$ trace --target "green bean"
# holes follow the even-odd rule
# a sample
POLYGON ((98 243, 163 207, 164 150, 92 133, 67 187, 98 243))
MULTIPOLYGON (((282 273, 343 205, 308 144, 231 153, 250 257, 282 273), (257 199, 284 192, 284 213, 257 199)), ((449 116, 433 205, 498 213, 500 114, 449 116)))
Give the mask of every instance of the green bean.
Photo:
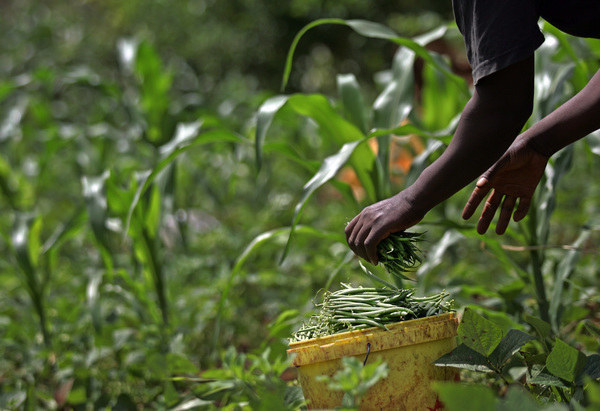
POLYGON ((451 307, 450 302, 446 301, 448 294, 444 292, 428 297, 414 297, 415 289, 398 289, 353 288, 346 284, 342 284, 342 289, 337 291, 324 293, 322 302, 314 304, 320 308, 320 312, 310 317, 292 337, 292 341, 299 341, 338 333, 353 330, 362 329, 373 326, 386 329, 384 325, 408 319, 440 314, 449 311, 451 307))

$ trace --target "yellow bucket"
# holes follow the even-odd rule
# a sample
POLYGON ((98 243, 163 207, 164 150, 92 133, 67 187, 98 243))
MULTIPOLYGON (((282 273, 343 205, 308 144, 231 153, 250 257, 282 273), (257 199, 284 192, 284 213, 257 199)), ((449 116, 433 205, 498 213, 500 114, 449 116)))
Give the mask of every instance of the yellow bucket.
POLYGON ((292 364, 298 367, 299 380, 309 408, 314 409, 334 408, 341 405, 343 393, 329 390, 326 383, 317 380, 316 376, 325 375, 333 376, 341 367, 341 357, 353 356, 363 361, 367 354, 367 345, 370 344, 368 361, 375 360, 379 357, 388 364, 388 377, 381 380, 366 393, 361 402, 361 410, 432 410, 439 409, 439 403, 430 383, 434 381, 453 380, 458 378, 457 372, 449 367, 437 367, 432 365, 435 360, 455 348, 458 322, 453 312, 437 316, 405 321, 387 325, 389 332, 376 327, 342 333, 314 339, 291 343, 287 354, 295 354, 292 364))

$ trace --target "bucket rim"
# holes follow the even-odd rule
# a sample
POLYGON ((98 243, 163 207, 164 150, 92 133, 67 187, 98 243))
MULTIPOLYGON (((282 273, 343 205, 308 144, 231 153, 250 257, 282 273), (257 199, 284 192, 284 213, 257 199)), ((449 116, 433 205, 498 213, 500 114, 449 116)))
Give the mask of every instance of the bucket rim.
POLYGON ((410 327, 423 324, 423 323, 438 322, 456 319, 456 312, 450 312, 438 315, 396 322, 394 323, 386 324, 387 330, 377 327, 371 327, 357 330, 353 330, 305 340, 294 342, 289 342, 290 351, 294 349, 300 348, 305 345, 310 346, 317 344, 320 345, 326 342, 332 342, 336 340, 345 339, 351 336, 359 336, 369 334, 379 333, 398 332, 400 328, 410 327))
POLYGON ((377 327, 351 331, 289 344, 288 355, 293 355, 292 365, 297 367, 337 359, 348 356, 364 355, 368 348, 371 353, 384 350, 415 346, 422 344, 457 337, 458 322, 454 312, 417 319, 404 321, 386 325, 389 330, 384 330, 377 327))

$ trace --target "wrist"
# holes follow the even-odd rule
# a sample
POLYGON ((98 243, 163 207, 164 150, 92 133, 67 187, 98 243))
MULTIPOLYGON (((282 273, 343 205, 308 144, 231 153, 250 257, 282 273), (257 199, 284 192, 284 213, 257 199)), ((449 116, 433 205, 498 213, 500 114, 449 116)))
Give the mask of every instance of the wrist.
POLYGON ((422 197, 416 189, 414 184, 394 196, 397 201, 401 202, 403 208, 413 219, 420 220, 425 216, 430 209, 424 202, 422 197))
POLYGON ((543 137, 544 136, 527 131, 521 135, 520 139, 525 147, 539 155, 544 157, 548 160, 555 152, 546 144, 544 144, 543 137))

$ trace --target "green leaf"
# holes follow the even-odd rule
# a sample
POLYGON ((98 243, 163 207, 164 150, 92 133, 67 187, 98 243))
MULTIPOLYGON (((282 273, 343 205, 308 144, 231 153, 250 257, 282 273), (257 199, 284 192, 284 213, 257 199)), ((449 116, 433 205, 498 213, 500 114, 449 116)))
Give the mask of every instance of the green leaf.
POLYGON ((586 356, 578 350, 557 338, 555 344, 546 361, 546 367, 550 373, 560 378, 569 382, 573 382, 585 365, 586 361, 586 356))
POLYGON ((533 397, 523 388, 519 386, 511 385, 508 390, 505 396, 498 405, 497 411, 513 411, 517 410, 522 411, 536 411, 541 409, 540 407, 533 397))
POLYGON ((585 140, 590 151, 591 152, 596 155, 600 156, 600 130, 596 130, 596 131, 589 134, 585 139, 585 140))
POLYGON ((151 190, 149 199, 147 207, 144 214, 144 224, 147 231, 151 238, 156 238, 160 224, 161 218, 161 196, 160 191, 157 185, 153 185, 153 189, 151 190))
POLYGON ((595 380, 600 378, 600 354, 593 354, 588 356, 587 356, 585 365, 583 369, 579 374, 576 379, 576 384, 581 385, 585 383, 586 378, 590 378, 595 380))
MULTIPOLYGON (((400 48, 395 55, 393 64, 392 75, 392 79, 375 101, 373 105, 373 126, 380 129, 387 129, 399 126, 406 118, 412 110, 414 97, 414 75, 413 66, 415 53, 406 48, 400 48)), ((380 197, 389 197, 389 178, 390 135, 384 135, 379 141, 377 157, 379 165, 382 171, 380 177, 381 181, 379 185, 380 197)))
POLYGON ((320 19, 310 23, 301 29, 294 38, 287 55, 281 89, 284 90, 287 84, 291 70, 294 52, 301 37, 309 30, 320 25, 329 24, 345 25, 351 28, 360 35, 370 38, 375 38, 388 40, 398 45, 407 47, 428 63, 433 65, 452 81, 461 86, 464 93, 468 93, 465 81, 461 78, 453 73, 446 63, 438 59, 433 59, 433 53, 428 51, 424 46, 429 43, 444 36, 448 27, 443 26, 417 37, 413 40, 398 36, 394 31, 387 27, 378 23, 362 20, 320 19))
POLYGON ((19 265, 33 285, 37 283, 35 272, 36 265, 33 261, 37 261, 37 256, 33 257, 34 250, 35 246, 30 246, 37 241, 31 239, 32 231, 32 227, 36 225, 36 221, 42 221, 30 214, 23 214, 19 213, 16 218, 11 237, 12 245, 19 265))
POLYGON ((554 387, 567 388, 567 385, 559 378, 547 372, 543 371, 531 378, 527 378, 527 383, 532 384, 544 386, 550 386, 554 387))
MULTIPOLYGON (((337 113, 325 96, 318 94, 307 95, 301 94, 296 94, 291 96, 281 96, 281 99, 273 98, 268 100, 259 110, 257 122, 257 131, 255 145, 258 160, 261 153, 265 137, 274 115, 285 105, 298 114, 310 118, 318 125, 321 138, 338 145, 365 139, 365 135, 355 126, 337 113)), ((368 146, 359 146, 350 159, 350 164, 354 169, 369 199, 375 201, 375 188, 371 176, 371 171, 375 156, 368 146)))
POLYGON ((94 235, 99 244, 107 250, 110 250, 110 243, 106 223, 108 216, 108 211, 106 193, 106 182, 110 176, 110 171, 106 170, 102 175, 95 177, 83 176, 81 180, 83 191, 83 195, 86 201, 89 221, 94 235))
POLYGON ((600 354, 593 354, 589 356, 588 355, 585 366, 584 371, 587 375, 594 379, 600 378, 600 354))
POLYGON ((458 333, 463 343, 484 356, 489 356, 499 344, 502 338, 502 331, 497 325, 470 309, 465 309, 461 322, 458 328, 458 333))
POLYGON ((489 372, 493 371, 489 367, 489 361, 484 356, 470 348, 463 343, 458 346, 451 352, 444 355, 434 362, 435 366, 460 368, 474 371, 485 372, 489 372))
POLYGON ((151 185, 160 172, 173 162, 177 157, 191 148, 200 145, 220 142, 235 143, 239 143, 243 141, 240 137, 233 133, 225 130, 216 129, 205 132, 193 138, 188 138, 178 143, 176 147, 168 146, 169 150, 164 149, 170 153, 159 161, 153 169, 144 172, 142 178, 128 211, 124 233, 128 233, 133 214, 142 196, 151 185))
POLYGON ((262 148, 266 135, 275 115, 285 104, 290 96, 281 95, 270 98, 264 102, 258 110, 256 127, 255 146, 256 159, 257 169, 260 170, 262 163, 262 148))
POLYGON ((483 385, 472 385, 444 382, 434 382, 434 389, 438 394, 440 399, 445 406, 445 410, 450 411, 462 411, 466 410, 489 411, 495 411, 497 408, 498 400, 491 388, 483 385))
POLYGON ((393 289, 397 289, 399 288, 382 279, 371 271, 366 267, 365 266, 362 261, 359 260, 359 265, 366 276, 378 283, 393 290, 393 289))
POLYGON ((560 262, 557 268, 553 288, 552 296, 550 300, 549 311, 550 318, 555 329, 558 330, 560 326, 561 312, 565 304, 571 303, 563 298, 563 291, 565 288, 565 284, 574 271, 581 254, 580 247, 587 241, 592 231, 586 227, 582 231, 578 237, 572 245, 573 248, 567 251, 565 256, 560 262))
POLYGON ((304 207, 312 194, 320 187, 333 178, 346 163, 358 145, 365 141, 363 140, 345 144, 339 152, 325 159, 317 173, 305 184, 301 198, 295 208, 290 230, 290 234, 280 261, 282 263, 289 251, 294 232, 304 207))
POLYGON ((532 326, 541 339, 549 337, 551 332, 551 325, 545 321, 542 320, 537 317, 525 314, 523 318, 526 322, 532 326))
MULTIPOLYGON (((265 232, 255 237, 238 257, 230 273, 225 286, 219 299, 215 324, 215 330, 213 335, 214 351, 218 346, 218 341, 220 330, 220 319, 230 291, 233 286, 234 281, 241 270, 244 264, 250 256, 264 244, 274 239, 285 235, 290 236, 291 227, 284 227, 265 232)), ((324 238, 343 243, 345 242, 345 236, 341 233, 334 233, 328 232, 307 226, 298 225, 295 229, 295 233, 315 237, 324 238)))
POLYGON ((367 113, 362 93, 355 76, 352 74, 341 74, 337 76, 337 86, 338 92, 343 109, 347 119, 355 125, 360 130, 364 133, 367 133, 368 129, 368 124, 367 113))
POLYGON ((422 282, 426 281, 427 274, 442 263, 443 257, 447 250, 455 244, 464 239, 464 235, 456 230, 451 229, 446 231, 440 240, 431 246, 428 252, 426 261, 420 266, 417 272, 417 276, 421 278, 422 282))
POLYGON ((511 329, 494 350, 489 357, 490 362, 498 369, 500 370, 509 359, 524 345, 530 341, 534 340, 534 338, 528 334, 519 330, 511 329))

